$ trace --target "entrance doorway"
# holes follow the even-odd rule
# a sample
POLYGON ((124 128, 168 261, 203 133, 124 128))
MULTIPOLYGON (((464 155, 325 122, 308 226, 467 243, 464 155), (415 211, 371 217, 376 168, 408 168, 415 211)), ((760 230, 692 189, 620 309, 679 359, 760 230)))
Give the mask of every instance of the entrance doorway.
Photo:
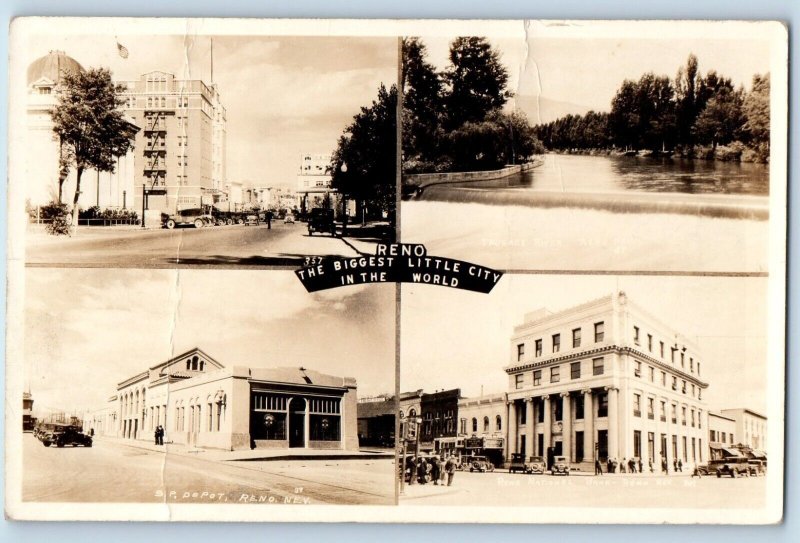
POLYGON ((306 410, 306 400, 302 398, 294 398, 290 399, 289 410, 289 447, 294 448, 301 447, 305 447, 305 432, 306 410))

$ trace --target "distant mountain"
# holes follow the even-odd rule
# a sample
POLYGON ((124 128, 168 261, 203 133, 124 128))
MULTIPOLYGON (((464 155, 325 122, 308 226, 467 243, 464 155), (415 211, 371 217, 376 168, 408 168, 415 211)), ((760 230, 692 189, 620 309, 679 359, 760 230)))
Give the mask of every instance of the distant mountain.
POLYGON ((580 115, 584 114, 591 110, 589 107, 567 102, 555 100, 549 98, 526 95, 520 95, 515 97, 517 109, 521 110, 526 114, 531 125, 541 124, 550 122, 569 114, 580 115))

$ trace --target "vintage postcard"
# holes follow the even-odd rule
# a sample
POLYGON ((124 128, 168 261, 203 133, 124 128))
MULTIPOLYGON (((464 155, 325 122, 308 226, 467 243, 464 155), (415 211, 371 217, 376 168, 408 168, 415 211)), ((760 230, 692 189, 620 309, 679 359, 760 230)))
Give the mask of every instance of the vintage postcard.
POLYGON ((11 25, 6 392, 6 516, 16 520, 91 520, 314 522, 654 523, 769 524, 783 516, 788 29, 778 22, 628 21, 414 21, 19 18, 11 25))

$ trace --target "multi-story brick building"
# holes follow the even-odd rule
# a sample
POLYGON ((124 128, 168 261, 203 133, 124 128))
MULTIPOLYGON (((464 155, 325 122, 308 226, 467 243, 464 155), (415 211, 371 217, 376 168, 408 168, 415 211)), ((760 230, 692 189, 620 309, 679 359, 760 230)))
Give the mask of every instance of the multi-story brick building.
POLYGON ((550 457, 564 455, 574 464, 586 464, 581 469, 591 469, 592 460, 641 458, 644 466, 651 462, 658 470, 663 456, 671 470, 677 458, 688 467, 707 459, 707 409, 702 395, 708 384, 701 379, 702 356, 694 342, 629 300, 623 292, 618 292, 554 314, 544 309, 527 315, 524 323, 515 327, 511 340, 511 362, 505 369, 509 378, 506 457, 515 452, 550 457))

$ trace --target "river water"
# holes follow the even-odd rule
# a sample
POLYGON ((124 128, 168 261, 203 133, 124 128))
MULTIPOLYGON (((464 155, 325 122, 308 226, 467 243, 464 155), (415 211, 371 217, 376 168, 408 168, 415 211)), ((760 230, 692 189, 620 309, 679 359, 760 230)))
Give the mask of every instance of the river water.
POLYGON ((697 194, 720 194, 769 195, 769 167, 763 164, 741 163, 673 158, 620 157, 602 156, 549 154, 544 156, 544 164, 525 173, 499 180, 465 183, 464 187, 479 188, 514 188, 537 191, 576 192, 617 192, 621 191, 662 192, 697 194))

